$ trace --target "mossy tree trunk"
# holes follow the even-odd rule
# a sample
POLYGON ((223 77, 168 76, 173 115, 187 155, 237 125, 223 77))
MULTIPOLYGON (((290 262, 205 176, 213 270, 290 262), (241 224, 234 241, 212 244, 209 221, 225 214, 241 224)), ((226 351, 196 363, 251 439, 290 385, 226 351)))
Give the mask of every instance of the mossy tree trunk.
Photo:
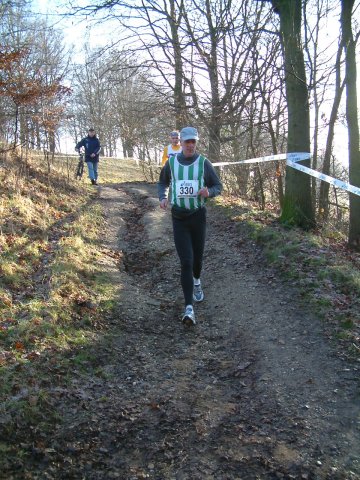
MULTIPOLYGON (((303 50, 301 38, 301 0, 272 0, 272 4, 280 19, 280 29, 284 60, 286 94, 288 114, 288 135, 287 148, 288 152, 310 152, 310 125, 309 106, 303 50)), ((308 229, 314 227, 315 220, 311 194, 311 183, 310 176, 287 166, 284 202, 281 217, 282 222, 308 229)), ((304 165, 310 167, 310 159, 300 162, 304 165)))
MULTIPOLYGON (((354 4, 354 0, 342 0, 341 24, 344 47, 345 47, 345 64, 346 102, 346 115, 348 126, 349 150, 349 179, 351 184, 360 187, 360 167, 359 134, 359 126, 357 114, 357 94, 356 79, 357 75, 356 66, 356 43, 353 39, 351 21, 352 23, 352 11, 354 4)), ((350 205, 349 240, 349 245, 357 250, 360 250, 360 197, 350 193, 350 205)))

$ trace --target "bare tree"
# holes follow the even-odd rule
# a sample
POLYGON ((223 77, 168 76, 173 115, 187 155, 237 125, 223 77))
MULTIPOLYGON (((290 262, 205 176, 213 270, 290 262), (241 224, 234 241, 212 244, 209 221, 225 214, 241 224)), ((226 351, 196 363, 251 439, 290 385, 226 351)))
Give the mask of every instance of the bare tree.
MULTIPOLYGON (((229 120, 235 116, 240 117, 258 84, 261 76, 252 74, 257 42, 261 35, 261 22, 265 22, 262 5, 250 4, 246 0, 236 3, 217 1, 204 0, 204 2, 194 3, 184 10, 185 30, 186 34, 189 39, 189 45, 183 54, 187 56, 187 68, 185 72, 185 82, 192 100, 192 107, 199 122, 205 126, 209 138, 208 155, 211 160, 217 160, 221 155, 221 147, 224 141, 229 141, 228 132, 229 120)), ((263 70, 264 64, 258 69, 263 70)))
POLYGON ((33 22, 28 19, 28 10, 24 9, 26 2, 19 2, 9 2, 3 12, 3 20, 0 31, 2 46, 1 82, 0 95, 2 108, 6 108, 6 119, 3 125, 10 133, 7 138, 15 145, 19 143, 24 147, 55 149, 55 135, 63 116, 65 102, 64 98, 70 91, 63 84, 67 64, 65 58, 61 35, 47 26, 46 22, 42 21, 33 22), (6 57, 9 61, 4 63, 6 57))
MULTIPOLYGON (((225 140, 223 130, 227 128, 231 112, 239 117, 259 80, 258 76, 251 75, 252 57, 256 51, 257 40, 261 34, 260 22, 265 23, 263 5, 251 4, 244 0, 237 4, 220 0, 196 2, 190 2, 183 0, 136 0, 132 2, 117 2, 111 4, 112 11, 136 40, 134 49, 146 55, 153 82, 159 93, 163 93, 164 102, 173 114, 176 126, 181 127, 186 122, 194 122, 203 129, 202 138, 208 138, 208 155, 210 159, 218 159, 221 153, 221 146, 224 141, 231 141, 227 130, 225 140), (115 6, 120 7, 117 12, 115 6)), ((105 2, 91 8, 95 11, 109 8, 109 4, 105 2)), ((86 13, 91 10, 90 6, 85 8, 86 13)))
MULTIPOLYGON (((288 107, 288 152, 310 152, 310 127, 309 106, 304 59, 301 37, 301 23, 302 19, 301 0, 295 0, 291 2, 287 0, 272 0, 273 5, 280 18, 280 30, 284 54, 284 61, 287 107, 288 107)), ((281 216, 282 221, 296 225, 306 229, 313 227, 315 223, 314 212, 312 202, 309 176, 287 166, 284 205, 281 216)), ((310 158, 302 163, 310 167, 310 158)))
MULTIPOLYGON (((326 135, 326 144, 322 159, 322 172, 329 176, 334 144, 334 133, 344 86, 344 82, 341 78, 342 54, 341 36, 336 36, 330 45, 321 41, 322 34, 329 18, 333 18, 339 10, 339 6, 328 0, 303 2, 304 30, 304 51, 306 55, 306 62, 309 75, 309 95, 313 116, 314 127, 312 137, 313 144, 312 159, 312 168, 316 170, 321 159, 320 145, 321 121, 327 130, 326 135), (329 118, 325 113, 327 108, 331 108, 329 118), (335 93, 330 99, 329 91, 335 93), (332 59, 335 53, 335 63, 332 59)), ((329 184, 325 182, 320 182, 318 209, 321 220, 327 220, 329 213, 329 184)), ((312 177, 312 199, 315 205, 317 199, 318 181, 312 177)))
MULTIPOLYGON (((341 27, 345 52, 345 67, 346 71, 345 75, 346 89, 346 115, 348 126, 349 150, 349 179, 351 184, 360 187, 360 154, 359 145, 359 126, 357 112, 357 96, 356 79, 357 75, 356 62, 356 43, 352 31, 352 20, 354 0, 341 0, 342 7, 341 16, 341 27)), ((349 245, 355 249, 360 251, 360 197, 350 193, 350 212, 349 235, 349 245)))
POLYGON ((133 157, 137 151, 141 159, 146 151, 153 155, 158 143, 162 144, 162 133, 169 115, 164 108, 163 98, 159 95, 149 79, 134 57, 130 57, 127 52, 119 51, 111 51, 106 54, 99 54, 99 52, 88 52, 88 60, 86 65, 77 65, 74 86, 74 99, 72 133, 75 142, 91 124, 97 129, 100 135, 105 154, 110 155, 114 154, 121 145, 124 157, 133 157))
MULTIPOLYGON (((341 80, 341 43, 336 57, 335 68, 336 76, 335 83, 333 104, 332 104, 328 126, 328 130, 322 168, 323 173, 329 175, 330 173, 331 160, 333 151, 333 143, 335 131, 336 120, 337 120, 340 103, 345 84, 345 80, 341 80)), ((322 182, 320 186, 319 201, 319 212, 323 219, 327 221, 329 214, 329 189, 330 185, 326 182, 322 182)))
MULTIPOLYGON (((270 144, 269 149, 273 154, 277 154, 282 151, 286 137, 285 125, 286 115, 285 93, 283 86, 283 80, 278 73, 280 68, 277 64, 277 59, 280 49, 280 39, 278 35, 271 34, 268 38, 264 46, 264 50, 262 54, 266 60, 267 68, 263 70, 262 76, 256 62, 255 66, 257 74, 260 78, 259 89, 263 106, 262 110, 264 117, 257 120, 268 135, 263 135, 261 147, 263 150, 267 143, 266 139, 269 138, 270 144)), ((274 172, 276 180, 278 195, 278 200, 281 208, 284 204, 283 173, 280 162, 276 161, 274 172)), ((270 192, 273 189, 269 188, 270 192)))

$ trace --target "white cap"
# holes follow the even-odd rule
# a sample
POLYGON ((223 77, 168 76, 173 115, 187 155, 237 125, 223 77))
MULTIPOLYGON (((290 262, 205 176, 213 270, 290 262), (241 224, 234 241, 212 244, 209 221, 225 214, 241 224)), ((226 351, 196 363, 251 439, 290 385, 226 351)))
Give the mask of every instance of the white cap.
POLYGON ((180 137, 181 141, 184 141, 192 139, 193 140, 199 140, 197 129, 193 127, 186 127, 182 129, 180 133, 180 137))

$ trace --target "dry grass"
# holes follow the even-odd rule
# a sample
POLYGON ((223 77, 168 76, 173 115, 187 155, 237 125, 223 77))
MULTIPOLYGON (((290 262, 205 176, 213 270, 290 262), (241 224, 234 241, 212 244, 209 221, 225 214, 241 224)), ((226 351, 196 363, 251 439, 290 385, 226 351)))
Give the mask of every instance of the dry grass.
MULTIPOLYGON (((0 162, 0 179, 2 186, 0 202, 0 374, 3 379, 0 386, 3 414, 22 415, 26 412, 32 416, 41 409, 41 402, 28 411, 29 401, 13 402, 14 396, 28 386, 28 378, 33 378, 35 368, 38 386, 46 374, 43 367, 54 361, 60 366, 67 363, 70 350, 92 344, 104 330, 103 317, 113 306, 117 288, 101 266, 101 257, 107 257, 109 253, 100 244, 105 227, 102 210, 94 200, 98 191, 90 185, 85 175, 80 181, 75 180, 74 173, 78 161, 77 157, 58 157, 50 166, 39 156, 22 161, 15 157, 2 158, 0 162)), ((114 183, 144 180, 142 172, 133 160, 102 160, 100 168, 101 182, 114 183)))

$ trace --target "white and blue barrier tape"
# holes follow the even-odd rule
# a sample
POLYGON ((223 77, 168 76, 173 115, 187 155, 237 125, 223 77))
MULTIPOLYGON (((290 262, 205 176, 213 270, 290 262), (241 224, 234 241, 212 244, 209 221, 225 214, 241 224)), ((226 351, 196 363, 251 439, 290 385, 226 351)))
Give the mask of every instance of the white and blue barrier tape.
POLYGON ((234 162, 216 162, 211 165, 216 166, 224 166, 241 164, 260 163, 270 161, 275 161, 286 160, 287 165, 323 181, 354 194, 360 196, 360 188, 352 185, 348 183, 324 174, 296 162, 310 159, 310 153, 300 152, 295 153, 281 154, 266 156, 234 162))

